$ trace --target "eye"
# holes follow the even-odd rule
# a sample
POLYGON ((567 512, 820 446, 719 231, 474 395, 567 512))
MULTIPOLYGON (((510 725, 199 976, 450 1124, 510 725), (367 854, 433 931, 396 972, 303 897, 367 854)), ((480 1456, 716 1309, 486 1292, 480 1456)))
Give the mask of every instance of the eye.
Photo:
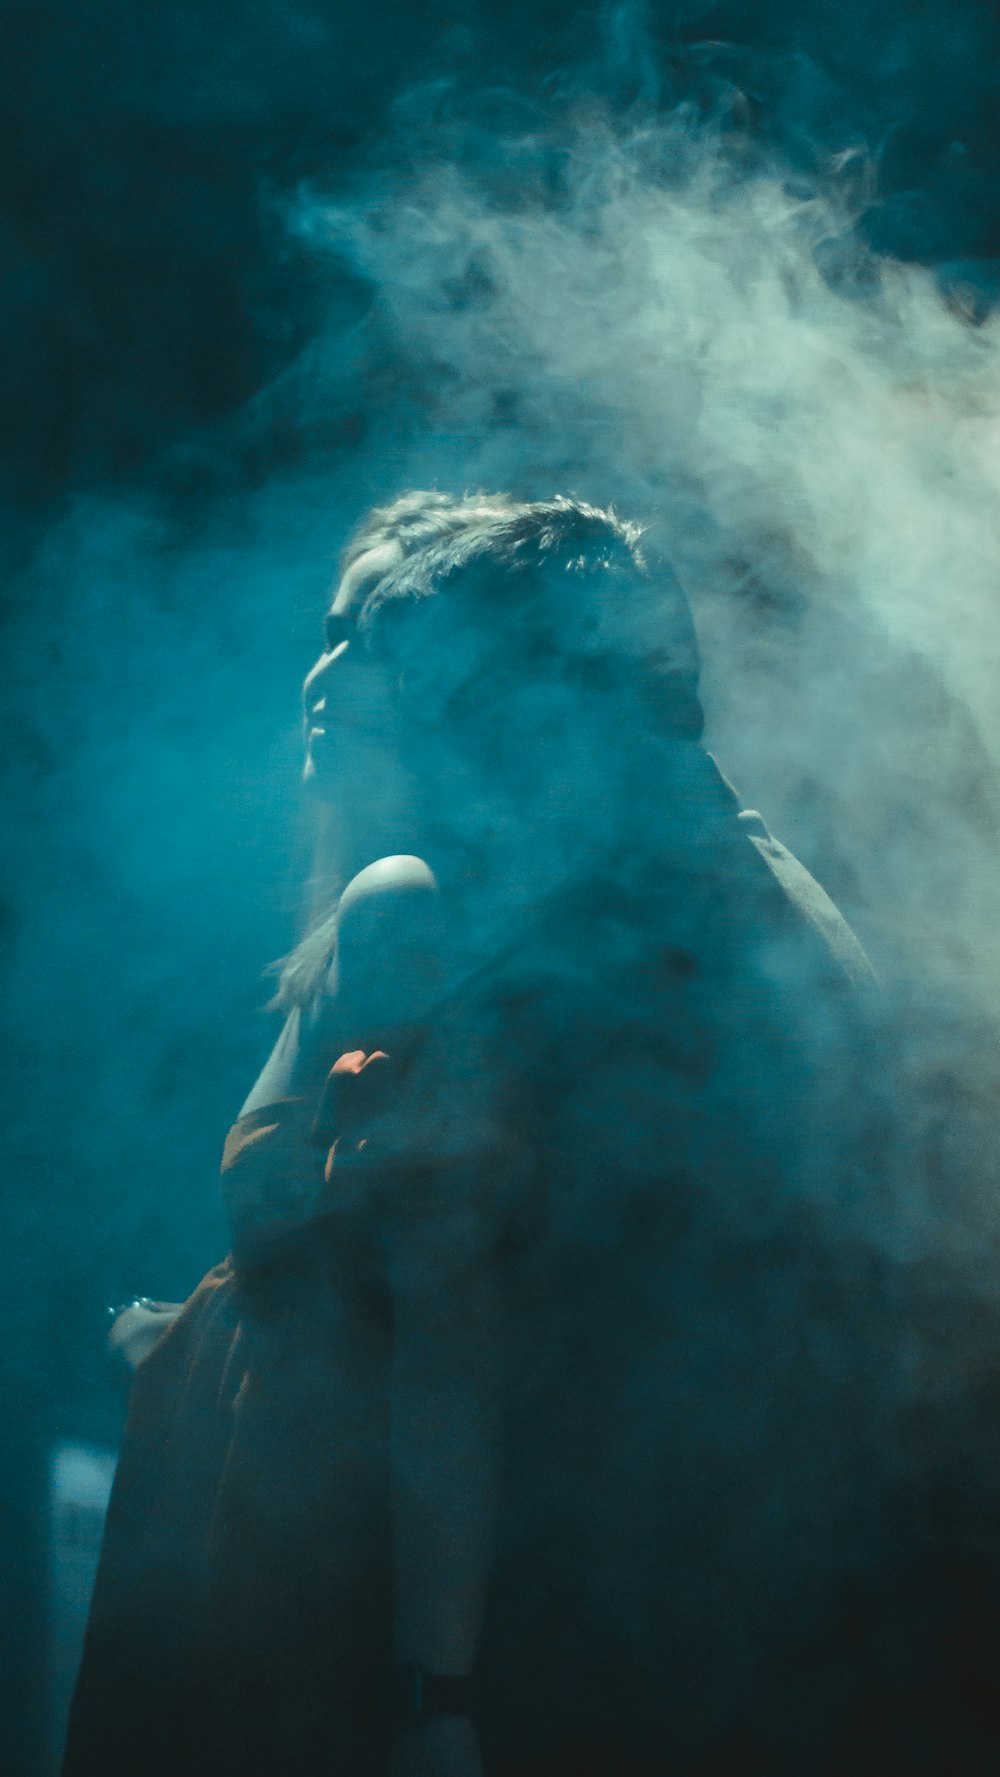
POLYGON ((622 663, 616 656, 608 652, 580 654, 569 657, 567 663, 567 676, 582 689, 593 693, 613 691, 622 687, 625 679, 622 663))
POLYGON ((559 639, 553 630, 538 627, 533 629, 523 640, 522 645, 525 660, 534 671, 543 670, 561 663, 563 652, 559 639))
POLYGON ((350 626, 345 616, 331 613, 325 618, 324 631, 324 639, 327 652, 332 652, 349 638, 350 626))

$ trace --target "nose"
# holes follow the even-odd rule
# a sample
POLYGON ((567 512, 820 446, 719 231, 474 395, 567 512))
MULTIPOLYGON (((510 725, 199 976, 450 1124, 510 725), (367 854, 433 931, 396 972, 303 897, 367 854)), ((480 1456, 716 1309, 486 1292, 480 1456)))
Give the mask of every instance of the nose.
POLYGON ((313 726, 329 729, 333 723, 339 731, 350 731, 356 735, 364 731, 382 731, 386 727, 391 703, 385 674, 381 667, 370 659, 363 648, 345 640, 319 658, 305 680, 303 688, 303 708, 306 730, 313 726))
POLYGON ((307 720, 315 715, 325 713, 332 674, 350 646, 349 642, 343 640, 335 649, 322 653, 305 678, 302 693, 304 714, 307 720))

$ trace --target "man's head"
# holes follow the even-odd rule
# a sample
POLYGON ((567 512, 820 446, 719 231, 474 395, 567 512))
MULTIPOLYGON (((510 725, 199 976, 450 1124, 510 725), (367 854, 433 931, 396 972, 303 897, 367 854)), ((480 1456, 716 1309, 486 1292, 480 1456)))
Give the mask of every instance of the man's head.
POLYGON ((567 824, 586 816, 588 785, 595 816, 612 800, 630 755, 701 737, 697 649, 687 604, 670 570, 650 568, 642 555, 639 530, 613 513, 567 497, 520 503, 507 496, 409 495, 369 515, 348 546, 327 619, 325 648, 306 681, 307 775, 330 800, 376 803, 386 783, 426 793, 441 807, 459 784, 499 821, 506 804, 529 811, 536 829, 551 815, 567 824))

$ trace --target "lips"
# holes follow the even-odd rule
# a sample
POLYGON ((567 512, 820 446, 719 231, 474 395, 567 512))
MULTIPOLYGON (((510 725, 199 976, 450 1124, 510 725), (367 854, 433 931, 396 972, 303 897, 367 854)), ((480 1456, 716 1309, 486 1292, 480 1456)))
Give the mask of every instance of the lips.
POLYGON ((324 716, 310 716, 305 719, 305 743, 307 747, 324 747, 336 738, 338 745, 358 753, 366 754, 375 749, 381 750, 385 743, 384 731, 369 719, 363 721, 349 710, 338 711, 335 723, 328 726, 324 716))

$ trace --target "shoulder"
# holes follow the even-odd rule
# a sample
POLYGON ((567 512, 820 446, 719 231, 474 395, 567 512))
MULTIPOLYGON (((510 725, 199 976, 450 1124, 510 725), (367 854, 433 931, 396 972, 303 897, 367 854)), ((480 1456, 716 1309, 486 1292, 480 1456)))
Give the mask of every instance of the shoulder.
POLYGON ((365 914, 385 920, 413 915, 420 918, 427 910, 440 904, 440 889, 431 867, 420 857, 409 854, 396 854, 378 859, 365 867, 353 877, 342 892, 337 909, 338 928, 342 931, 352 919, 365 914))
POLYGON ((333 1061, 345 1049, 357 1047, 360 1035, 419 1022, 434 1002, 440 977, 444 927, 441 892, 429 866, 416 856, 400 855, 375 860, 349 881, 330 917, 294 951, 284 979, 294 970, 294 981, 279 1003, 289 1007, 285 1025, 241 1113, 317 1089, 333 1061))
POLYGON ((430 866, 416 855, 400 854, 377 859, 351 878, 338 902, 336 946, 329 989, 342 998, 364 1002, 369 1015, 391 1015, 403 1019, 419 1015, 440 982, 446 944, 446 922, 441 890, 430 866))
POLYGON ((737 823, 745 839, 767 868, 771 880, 780 893, 790 916, 798 925, 811 931, 837 974, 857 989, 871 991, 878 985, 875 972, 863 947, 847 921, 834 902, 807 868, 789 849, 773 836, 757 811, 750 809, 738 813, 737 823))
POLYGON ((407 946, 415 939, 425 939, 442 928, 443 916, 441 891, 431 868, 419 857, 401 853, 378 859, 356 874, 342 892, 336 911, 337 957, 342 961, 359 947, 374 944, 384 953, 399 945, 407 946))

